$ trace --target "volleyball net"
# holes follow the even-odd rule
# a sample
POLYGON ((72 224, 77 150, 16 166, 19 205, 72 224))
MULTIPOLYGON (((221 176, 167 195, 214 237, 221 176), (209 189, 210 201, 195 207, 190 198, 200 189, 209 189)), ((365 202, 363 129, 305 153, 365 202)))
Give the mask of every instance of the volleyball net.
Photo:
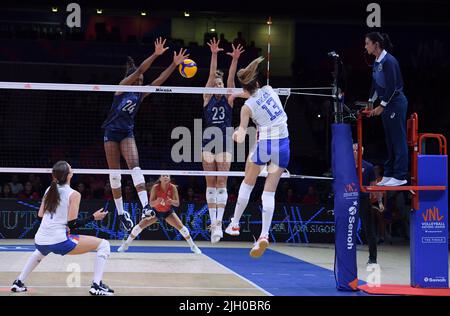
MULTIPOLYGON (((239 89, 186 87, 167 87, 34 83, 8 82, 0 82, 0 96, 1 138, 0 167, 3 172, 20 172, 23 168, 47 169, 59 160, 68 160, 74 169, 100 169, 107 169, 102 126, 110 110, 115 91, 149 93, 140 106, 135 121, 134 135, 138 150, 141 168, 145 170, 202 170, 201 161, 201 141, 204 130, 203 121, 203 95, 207 93, 216 94, 227 94, 243 91, 239 89)), ((231 170, 242 171, 248 151, 255 139, 250 127, 246 143, 240 146, 233 142, 224 145, 231 146, 233 164, 231 170)), ((276 88, 285 107, 289 102, 289 97, 301 91, 290 88, 276 88)), ((233 114, 232 126, 238 126, 240 109, 243 103, 243 99, 236 99, 233 114)), ((215 115, 219 117, 225 115, 219 111, 215 115)), ((107 173, 107 171, 94 170, 98 173, 107 173)), ((293 125, 294 134, 295 122, 287 122, 293 125)), ((40 170, 34 172, 48 172, 40 170)), ((128 169, 125 164, 123 169, 128 169)))
MULTIPOLYGON (((0 144, 0 183, 9 182, 12 174, 18 174, 21 183, 31 182, 35 187, 35 179, 41 177, 40 197, 48 184, 53 164, 59 160, 65 160, 70 163, 74 171, 73 188, 90 194, 82 194, 82 200, 90 199, 106 202, 111 201, 108 166, 104 146, 104 131, 101 126, 107 117, 116 91, 149 93, 140 106, 135 121, 134 134, 139 156, 139 163, 147 183, 152 183, 162 174, 170 174, 174 183, 178 185, 182 202, 200 203, 198 207, 205 212, 204 205, 205 175, 229 176, 230 208, 234 202, 232 196, 236 197, 245 169, 245 162, 256 137, 250 131, 243 145, 232 142, 232 161, 230 171, 204 171, 201 163, 203 123, 203 94, 229 94, 243 91, 239 89, 190 87, 168 87, 66 84, 9 82, 0 82, 0 144), (186 147, 180 149, 180 143, 186 147)), ((330 200, 331 178, 320 174, 299 174, 296 167, 302 162, 295 158, 299 150, 295 142, 291 142, 291 160, 279 186, 278 202, 301 203, 301 196, 307 194, 308 186, 314 183, 318 200, 308 202, 319 204, 330 200)), ((122 157, 121 166, 122 184, 125 208, 138 220, 140 208, 127 164, 122 157)), ((299 210, 286 207, 286 212, 278 214, 274 221, 284 227, 287 239, 295 241, 300 231, 292 227, 303 224, 296 222, 299 210), (289 228, 283 224, 289 222, 293 226, 289 228)), ((288 114, 298 106, 299 100, 294 97, 305 90, 292 88, 275 88, 288 114)), ((232 127, 238 127, 243 99, 236 99, 233 109, 232 127)), ((329 208, 311 209, 311 217, 323 216, 328 219, 329 208)), ((290 117, 288 124, 290 135, 299 134, 299 124, 290 117)), ((328 95, 327 87, 314 89, 307 93, 328 95)), ((255 189, 254 202, 258 203, 260 182, 255 189)), ((263 170, 260 175, 266 177, 267 171, 263 170)), ((114 229, 109 228, 108 232, 113 235, 114 229)), ((307 225, 318 225, 313 221, 307 225)), ((207 221, 201 218, 201 224, 207 221)), ((183 209, 182 214, 189 211, 183 209)), ((108 207, 114 207, 110 202, 108 207)))
MULTIPOLYGON (((154 182, 160 174, 169 174, 178 178, 178 182, 193 188, 199 193, 203 192, 204 180, 200 178, 207 175, 216 176, 243 177, 247 157, 256 139, 256 129, 250 125, 246 141, 240 145, 231 140, 223 146, 231 146, 232 160, 230 171, 203 171, 202 162, 202 136, 204 132, 203 111, 203 94, 229 94, 243 91, 239 89, 192 87, 170 87, 75 84, 6 82, 0 82, 0 141, 2 150, 0 152, 0 176, 1 184, 10 181, 12 174, 18 174, 22 183, 26 183, 30 174, 46 174, 38 176, 43 179, 42 191, 50 180, 51 169, 54 163, 60 160, 68 161, 74 170, 75 187, 82 181, 89 190, 96 191, 92 182, 99 183, 95 197, 101 197, 102 186, 108 184, 109 172, 104 145, 104 130, 101 126, 109 114, 115 91, 149 93, 142 103, 135 118, 134 135, 139 157, 139 164, 148 183, 154 182)), ((275 88, 288 114, 298 106, 299 100, 294 97, 299 94, 329 96, 329 87, 318 87, 308 91, 303 88, 275 88)), ((302 164, 297 155, 300 151, 295 142, 291 141, 291 160, 288 168, 281 178, 328 182, 332 178, 319 174, 300 174, 298 166, 302 164)), ((236 99, 234 103, 231 134, 239 124, 243 99, 236 99)), ((300 133, 296 119, 288 119, 289 131, 293 138, 300 133)), ((131 180, 131 172, 122 156, 120 172, 126 180, 131 180)), ((229 182, 237 186, 241 179, 230 179, 229 182)), ((295 190, 299 195, 301 190, 306 192, 307 187, 295 190)), ((261 177, 267 176, 267 170, 262 170, 261 177)), ((121 148, 123 153, 128 148, 121 148)), ((219 117, 223 113, 216 113, 219 117)))

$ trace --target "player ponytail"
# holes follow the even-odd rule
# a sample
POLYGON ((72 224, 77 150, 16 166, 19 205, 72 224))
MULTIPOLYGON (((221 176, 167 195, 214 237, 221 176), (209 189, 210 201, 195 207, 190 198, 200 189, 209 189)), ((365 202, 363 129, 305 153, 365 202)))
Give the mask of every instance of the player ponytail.
POLYGON ((237 72, 237 76, 239 81, 241 84, 243 89, 253 94, 253 92, 257 89, 258 81, 258 68, 259 64, 265 59, 263 57, 259 57, 251 62, 246 68, 241 69, 237 72))
POLYGON ((137 67, 136 66, 133 58, 129 56, 127 56, 126 66, 125 77, 127 77, 132 74, 132 73, 136 71, 137 67))
POLYGON ((59 161, 53 166, 52 173, 52 181, 49 189, 47 193, 45 194, 43 204, 44 202, 44 211, 47 211, 54 214, 60 202, 60 197, 57 185, 59 184, 62 185, 67 183, 67 178, 69 174, 70 170, 69 164, 65 161, 59 161))
POLYGON ((393 48, 393 45, 390 39, 388 34, 386 33, 382 33, 383 41, 383 45, 382 45, 385 50, 386 48, 386 51, 391 52, 393 48))

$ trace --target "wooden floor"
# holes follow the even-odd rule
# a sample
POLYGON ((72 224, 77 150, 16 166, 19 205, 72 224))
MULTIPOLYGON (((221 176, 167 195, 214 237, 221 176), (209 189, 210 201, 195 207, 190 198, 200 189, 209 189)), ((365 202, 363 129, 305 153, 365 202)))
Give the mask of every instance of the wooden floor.
MULTIPOLYGON (((264 296, 272 294, 219 262, 204 254, 197 255, 189 252, 179 253, 171 253, 169 247, 188 247, 184 241, 136 241, 132 246, 147 246, 164 248, 165 252, 130 252, 122 253, 112 252, 106 266, 103 281, 114 289, 116 295, 175 296, 185 295, 200 296, 264 296)), ((87 295, 92 278, 95 253, 73 256, 48 255, 30 275, 26 281, 29 291, 25 293, 10 293, 9 288, 22 269, 34 248, 32 240, 0 240, 0 295, 87 295), (4 251, 8 245, 24 245, 15 251, 4 251)), ((379 247, 379 261, 381 269, 381 283, 409 284, 409 245, 402 245, 387 245, 379 247)), ((270 248, 278 252, 328 270, 333 274, 334 245, 318 244, 271 244, 270 248)), ((358 247, 358 277, 365 282, 370 272, 366 268, 368 253, 366 247, 358 247)), ((214 245, 208 242, 198 242, 199 248, 251 248, 252 243, 234 242, 225 242, 214 245)), ((111 241, 112 246, 120 245, 120 241, 111 241)))

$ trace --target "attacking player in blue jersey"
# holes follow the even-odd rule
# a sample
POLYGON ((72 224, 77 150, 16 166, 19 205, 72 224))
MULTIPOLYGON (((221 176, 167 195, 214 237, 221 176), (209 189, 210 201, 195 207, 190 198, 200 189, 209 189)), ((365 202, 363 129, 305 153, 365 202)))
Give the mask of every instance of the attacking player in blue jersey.
MULTIPOLYGON (((148 94, 139 92, 115 92, 111 109, 107 118, 101 127, 105 129, 104 138, 104 146, 109 169, 120 169, 120 159, 122 155, 125 159, 129 169, 132 169, 132 179, 138 193, 139 198, 143 207, 143 212, 150 211, 144 177, 139 165, 139 160, 137 148, 134 137, 134 121, 140 105, 142 101, 148 94)), ((120 83, 120 85, 143 85, 143 75, 149 68, 157 57, 163 54, 169 47, 164 47, 166 40, 159 37, 155 42, 155 52, 149 57, 137 68, 130 56, 128 59, 126 71, 126 76, 120 83)), ((130 231, 134 225, 128 213, 124 211, 122 198, 121 185, 121 174, 118 172, 112 172, 109 177, 113 195, 118 214, 122 224, 125 230, 130 231)), ((179 53, 174 52, 173 62, 150 85, 153 86, 159 86, 163 84, 176 68, 180 64, 190 55, 186 53, 186 49, 180 49, 179 53)))
MULTIPOLYGON (((229 171, 232 157, 230 151, 233 144, 231 137, 232 130, 228 129, 229 135, 227 135, 227 128, 232 127, 232 105, 229 104, 226 95, 220 95, 204 94, 203 99, 204 118, 205 128, 202 144, 202 157, 203 169, 206 171, 229 171)), ((227 176, 206 176, 207 187, 206 194, 211 223, 211 243, 218 243, 223 236, 222 221, 224 212, 228 197, 227 190, 227 176)), ((224 50, 218 47, 220 42, 213 38, 208 44, 212 52, 209 77, 205 87, 211 87, 224 88, 223 72, 217 70, 217 53, 224 50)), ((227 88, 235 88, 234 78, 236 73, 238 60, 243 50, 241 45, 236 46, 232 45, 234 51, 226 53, 232 57, 232 61, 229 70, 227 82, 227 88)))

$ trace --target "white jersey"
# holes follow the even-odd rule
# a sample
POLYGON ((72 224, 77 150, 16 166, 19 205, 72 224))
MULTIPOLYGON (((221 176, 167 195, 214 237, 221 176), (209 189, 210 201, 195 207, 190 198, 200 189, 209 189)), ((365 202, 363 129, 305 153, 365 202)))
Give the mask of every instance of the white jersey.
POLYGON ((56 209, 55 213, 45 212, 40 226, 35 236, 35 243, 39 245, 51 245, 66 241, 67 237, 66 229, 68 221, 69 203, 69 199, 71 195, 74 191, 68 184, 64 185, 57 185, 60 196, 60 202, 56 209))
POLYGON ((255 92, 245 103, 250 109, 252 113, 251 117, 257 127, 258 133, 258 139, 281 139, 289 136, 287 125, 287 117, 280 99, 276 92, 271 87, 266 85, 255 92))

